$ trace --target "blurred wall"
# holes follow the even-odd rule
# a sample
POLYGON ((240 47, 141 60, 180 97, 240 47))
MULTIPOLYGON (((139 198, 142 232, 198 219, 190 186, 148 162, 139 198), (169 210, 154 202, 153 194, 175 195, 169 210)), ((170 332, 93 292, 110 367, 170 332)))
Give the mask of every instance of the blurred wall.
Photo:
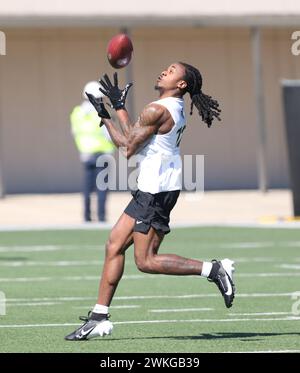
MULTIPOLYGON (((106 60, 106 42, 119 30, 109 28, 29 29, 4 29, 7 40, 7 56, 0 56, 0 148, 6 192, 11 193, 36 192, 71 192, 80 190, 81 170, 77 152, 70 133, 69 114, 73 107, 81 101, 82 88, 86 81, 96 79, 105 72, 113 72, 106 60)), ((205 189, 257 188, 256 153, 256 130, 250 31, 245 28, 136 28, 130 31, 134 44, 134 57, 132 63, 134 82, 134 105, 137 113, 149 102, 156 99, 156 93, 153 89, 155 80, 160 72, 172 62, 180 60, 193 64, 201 70, 204 80, 203 90, 219 100, 222 108, 222 121, 208 130, 201 121, 195 109, 192 117, 188 116, 190 100, 187 96, 187 107, 188 127, 182 141, 182 154, 205 154, 205 189)), ((293 56, 290 51, 292 29, 266 29, 263 33, 264 86, 268 135, 268 169, 269 187, 284 187, 288 186, 287 163, 280 85, 280 78, 296 79, 300 77, 300 57, 293 56)), ((120 70, 121 83, 125 83, 125 70, 120 70)))

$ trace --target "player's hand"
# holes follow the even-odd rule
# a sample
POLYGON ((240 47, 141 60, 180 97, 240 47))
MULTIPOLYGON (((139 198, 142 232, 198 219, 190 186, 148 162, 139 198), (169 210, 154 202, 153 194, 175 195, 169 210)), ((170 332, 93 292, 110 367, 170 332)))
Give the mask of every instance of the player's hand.
POLYGON ((99 81, 99 82, 102 87, 103 88, 99 88, 102 93, 109 98, 109 99, 111 103, 111 107, 115 109, 115 110, 119 110, 125 108, 125 103, 128 92, 133 83, 131 83, 127 84, 123 90, 118 87, 118 77, 116 71, 114 74, 114 84, 113 86, 107 74, 104 74, 103 78, 99 81))
MULTIPOLYGON (((97 112, 99 117, 102 118, 110 119, 111 118, 110 115, 106 109, 102 100, 102 98, 97 98, 92 95, 92 94, 85 92, 89 100, 94 107, 97 112)), ((100 126, 100 128, 102 124, 101 122, 100 126)))

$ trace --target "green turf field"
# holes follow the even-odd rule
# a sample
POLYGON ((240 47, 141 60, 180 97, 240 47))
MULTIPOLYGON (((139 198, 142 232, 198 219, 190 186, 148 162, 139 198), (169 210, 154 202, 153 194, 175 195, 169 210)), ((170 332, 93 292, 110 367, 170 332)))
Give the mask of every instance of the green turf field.
POLYGON ((300 351, 300 300, 300 263, 300 230, 289 229, 216 228, 198 228, 176 229, 162 242, 161 251, 207 260, 228 257, 236 260, 236 278, 237 294, 233 307, 227 310, 216 286, 199 277, 177 277, 143 274, 136 269, 133 259, 131 247, 128 251, 125 275, 120 284, 110 310, 115 327, 112 336, 84 342, 67 342, 62 338, 80 324, 77 316, 84 315, 94 305, 108 231, 85 230, 80 231, 0 232, 0 290, 6 294, 6 316, 0 316, 0 352, 181 352, 300 351), (299 291, 298 299, 292 299, 293 293, 299 291))

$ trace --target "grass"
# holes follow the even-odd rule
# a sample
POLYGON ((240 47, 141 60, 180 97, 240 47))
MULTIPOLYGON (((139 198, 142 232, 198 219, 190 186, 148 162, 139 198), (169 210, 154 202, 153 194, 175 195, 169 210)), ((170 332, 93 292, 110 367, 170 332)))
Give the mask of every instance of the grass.
POLYGON ((112 336, 84 342, 67 342, 62 338, 80 324, 77 316, 84 315, 94 305, 98 287, 98 281, 104 257, 104 246, 108 231, 50 231, 0 232, 0 290, 6 294, 6 316, 0 316, 0 352, 162 352, 196 352, 281 351, 300 350, 300 335, 297 299, 292 299, 292 293, 300 291, 299 275, 300 263, 300 232, 294 229, 213 228, 176 229, 166 237, 160 249, 162 253, 176 253, 180 255, 207 260, 228 257, 236 260, 236 277, 237 295, 233 307, 227 310, 216 286, 197 276, 179 277, 143 274, 135 268, 131 247, 128 251, 125 275, 118 288, 110 310, 115 327, 112 336))

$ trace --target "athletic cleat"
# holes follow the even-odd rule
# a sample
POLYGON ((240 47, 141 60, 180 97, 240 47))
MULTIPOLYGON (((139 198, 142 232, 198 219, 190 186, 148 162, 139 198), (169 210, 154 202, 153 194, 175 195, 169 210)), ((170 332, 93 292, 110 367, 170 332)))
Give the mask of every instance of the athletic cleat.
POLYGON ((233 282, 233 274, 234 270, 235 270, 233 266, 234 262, 229 259, 224 259, 220 261, 212 260, 213 268, 209 277, 208 280, 215 283, 218 287, 224 299, 226 307, 229 308, 231 307, 235 296, 235 286, 233 282))
POLYGON ((88 317, 84 317, 82 316, 78 318, 85 323, 73 332, 65 337, 65 340, 73 341, 86 340, 94 338, 101 336, 102 337, 106 335, 110 335, 113 329, 113 324, 109 320, 110 315, 108 313, 107 315, 103 314, 99 315, 99 320, 91 319, 91 310, 88 314, 88 317))

